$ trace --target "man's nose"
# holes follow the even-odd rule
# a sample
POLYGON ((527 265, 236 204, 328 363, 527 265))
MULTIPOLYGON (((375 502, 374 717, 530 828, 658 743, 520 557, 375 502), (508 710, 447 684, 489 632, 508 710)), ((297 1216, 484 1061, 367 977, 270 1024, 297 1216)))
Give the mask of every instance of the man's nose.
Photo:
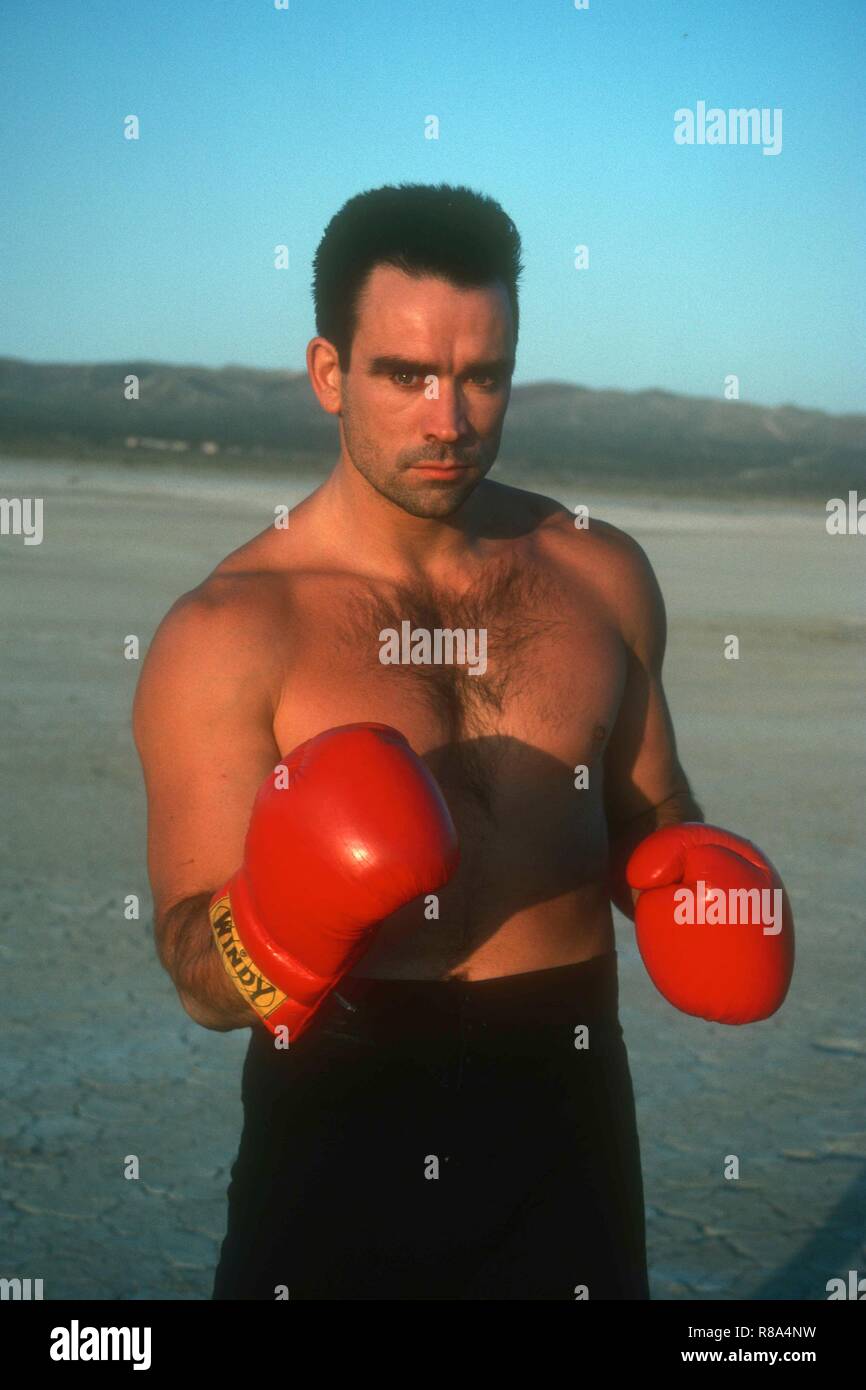
POLYGON ((438 396, 425 401, 426 409, 424 422, 426 434, 440 439, 454 441, 468 431, 468 424, 462 392, 453 384, 449 384, 440 379, 438 386, 438 396))

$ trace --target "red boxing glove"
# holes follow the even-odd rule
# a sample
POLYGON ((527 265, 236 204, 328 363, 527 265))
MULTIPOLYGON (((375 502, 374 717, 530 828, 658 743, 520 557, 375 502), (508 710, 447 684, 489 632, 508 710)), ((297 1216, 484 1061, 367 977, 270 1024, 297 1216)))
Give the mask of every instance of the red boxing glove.
POLYGON ((683 823, 656 830, 636 847, 625 868, 629 886, 640 891, 635 910, 637 943, 649 976, 666 999, 683 1012, 715 1022, 738 1024, 758 1021, 775 1013, 786 997, 794 964, 793 918, 785 890, 774 867, 755 845, 720 828, 700 823, 683 823))
POLYGON ((257 792, 246 837, 243 865, 211 899, 210 919, 226 972, 271 1032, 287 1024, 292 1041, 303 1033, 321 1002, 371 944, 373 931, 380 921, 417 896, 434 891, 446 883, 460 862, 456 833, 449 811, 431 773, 398 731, 384 724, 358 723, 327 730, 299 746, 271 772, 257 792))

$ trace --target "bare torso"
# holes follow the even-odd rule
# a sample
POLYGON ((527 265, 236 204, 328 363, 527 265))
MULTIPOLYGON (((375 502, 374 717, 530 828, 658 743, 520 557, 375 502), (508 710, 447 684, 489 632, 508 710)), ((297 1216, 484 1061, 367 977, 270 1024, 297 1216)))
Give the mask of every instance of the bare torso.
POLYGON ((455 876, 439 893, 439 920, 426 920, 421 899, 386 919, 353 975, 378 978, 479 979, 579 962, 613 948, 613 930, 607 883, 607 831, 603 801, 602 760, 626 682, 626 650, 604 585, 604 534, 576 531, 570 514, 535 495, 487 484, 500 515, 499 534, 486 539, 471 569, 447 583, 399 582, 336 562, 318 533, 314 506, 291 513, 291 541, 280 531, 266 532, 229 557, 206 583, 216 595, 268 610, 267 638, 260 640, 263 677, 275 692, 273 735, 281 754, 326 728, 362 721, 384 722, 400 729, 432 771, 445 796, 458 832, 462 860, 455 876), (414 628, 487 629, 487 670, 474 676, 466 666, 382 665, 379 632, 408 620, 414 628), (587 766, 589 787, 575 787, 576 767, 587 766))

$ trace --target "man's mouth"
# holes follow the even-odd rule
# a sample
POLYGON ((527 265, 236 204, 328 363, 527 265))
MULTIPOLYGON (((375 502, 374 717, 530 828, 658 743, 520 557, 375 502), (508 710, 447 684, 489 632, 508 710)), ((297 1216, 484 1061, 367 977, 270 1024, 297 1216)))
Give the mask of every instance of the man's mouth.
POLYGON ((431 476, 441 476, 448 477, 456 475, 468 470, 472 465, 447 462, 443 463, 428 461, 422 461, 412 466, 413 471, 419 471, 431 476))

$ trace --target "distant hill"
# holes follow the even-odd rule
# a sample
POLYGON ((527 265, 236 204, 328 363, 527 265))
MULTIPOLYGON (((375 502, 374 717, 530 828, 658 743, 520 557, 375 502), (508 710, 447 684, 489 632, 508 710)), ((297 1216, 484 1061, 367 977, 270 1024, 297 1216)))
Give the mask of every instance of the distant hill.
MULTIPOLYGON (((591 390, 561 382, 542 382, 513 388, 500 455, 501 472, 524 476, 529 469, 560 478, 606 480, 617 485, 712 487, 780 496, 809 493, 834 495, 862 486, 866 475, 866 414, 834 415, 790 406, 770 408, 745 403, 683 396, 656 390, 633 392, 591 390)), ((305 372, 269 371, 232 366, 216 369, 140 361, 92 364, 40 364, 0 357, 0 448, 3 452, 120 455, 130 460, 173 454, 253 457, 276 467, 327 467, 336 457, 336 423, 318 407, 305 372), (140 379, 141 400, 125 401, 122 382, 131 373, 140 379)))

